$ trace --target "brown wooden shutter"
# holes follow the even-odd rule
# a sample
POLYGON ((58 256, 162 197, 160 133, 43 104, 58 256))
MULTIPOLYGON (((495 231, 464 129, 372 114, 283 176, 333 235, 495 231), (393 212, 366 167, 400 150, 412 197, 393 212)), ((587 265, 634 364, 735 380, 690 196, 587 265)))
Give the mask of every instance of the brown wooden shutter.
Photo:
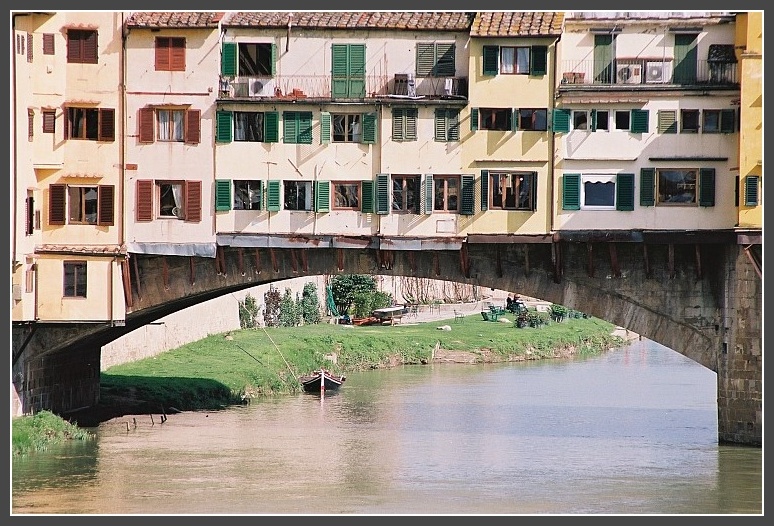
POLYGON ((28 109, 28 138, 31 142, 34 136, 34 110, 30 109, 28 109))
POLYGON ((152 180, 138 180, 136 188, 136 220, 139 222, 149 222, 153 220, 153 189, 154 185, 152 180))
POLYGON ((110 108, 102 108, 99 113, 100 120, 98 141, 115 141, 115 110, 110 108))
POLYGON ((48 34, 43 34, 43 55, 55 55, 55 45, 54 34, 46 33, 48 34))
POLYGON ((97 224, 101 226, 110 226, 114 225, 114 186, 110 185, 98 185, 98 209, 97 224))
POLYGON ((69 115, 71 110, 69 107, 65 107, 63 113, 63 127, 64 125, 63 133, 64 140, 69 139, 70 135, 69 122, 69 115))
POLYGON ((55 110, 43 110, 42 115, 43 129, 43 133, 55 133, 55 110))
POLYGON ((139 111, 139 143, 154 143, 154 127, 155 110, 152 108, 141 108, 139 111))
POLYGON ((56 184, 49 186, 49 225, 64 225, 66 221, 66 185, 56 184))
POLYGON ((194 144, 198 144, 200 141, 200 122, 201 110, 188 110, 186 113, 186 131, 185 142, 194 144))
POLYGON ((202 217, 202 185, 201 181, 186 181, 185 186, 185 222, 200 222, 202 217))
POLYGON ((98 47, 97 42, 97 31, 88 31, 83 42, 83 50, 82 63, 91 63, 95 64, 98 63, 97 50, 98 47))
POLYGON ((27 33, 27 61, 30 63, 34 62, 33 61, 33 36, 31 33, 27 33))
POLYGON ((169 53, 170 39, 166 37, 157 37, 155 40, 155 71, 168 71, 170 68, 170 55, 169 53))
POLYGON ((185 38, 171 38, 169 43, 170 49, 168 69, 172 71, 185 71, 186 66, 185 59, 185 48, 186 42, 185 38))

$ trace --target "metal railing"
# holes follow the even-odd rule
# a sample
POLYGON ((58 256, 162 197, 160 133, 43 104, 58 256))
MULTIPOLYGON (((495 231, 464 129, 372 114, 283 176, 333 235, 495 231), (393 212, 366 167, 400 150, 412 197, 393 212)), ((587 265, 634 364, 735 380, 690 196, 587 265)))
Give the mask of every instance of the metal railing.
POLYGON ((467 77, 426 77, 414 78, 405 74, 392 76, 382 75, 369 75, 360 78, 334 79, 329 75, 251 76, 221 76, 219 86, 219 99, 255 99, 262 98, 285 99, 324 98, 347 99, 363 99, 385 97, 392 95, 411 95, 419 98, 467 97, 467 77), (413 84, 412 89, 407 89, 409 84, 413 84))
POLYGON ((562 61, 560 68, 560 85, 656 85, 663 84, 689 86, 702 85, 728 86, 738 84, 738 64, 705 60, 697 61, 695 67, 676 66, 672 60, 632 59, 617 59, 605 67, 601 67, 592 60, 573 61, 569 60, 562 61))

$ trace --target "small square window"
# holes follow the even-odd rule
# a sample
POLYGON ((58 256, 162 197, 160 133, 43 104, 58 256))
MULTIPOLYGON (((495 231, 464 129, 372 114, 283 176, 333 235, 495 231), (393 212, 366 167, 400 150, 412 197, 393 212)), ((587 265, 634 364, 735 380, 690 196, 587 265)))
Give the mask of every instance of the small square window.
POLYGON ((588 130, 588 111, 573 111, 573 128, 577 130, 588 130))
POLYGON ((335 209, 344 209, 359 210, 360 206, 360 182, 333 182, 334 196, 332 207, 335 209))
POLYGON ((615 123, 615 130, 629 130, 630 128, 631 113, 627 110, 616 110, 614 115, 615 123))
POLYGON ((681 132, 686 133, 697 133, 699 130, 699 118, 700 114, 699 110, 687 110, 683 109, 685 110, 681 110, 681 132))
POLYGON ((87 263, 84 261, 65 261, 63 264, 64 271, 63 284, 63 296, 67 298, 87 298, 87 263))
POLYGON ((482 108, 479 110, 480 116, 481 129, 499 131, 510 131, 512 128, 512 111, 508 108, 501 109, 497 108, 482 108))

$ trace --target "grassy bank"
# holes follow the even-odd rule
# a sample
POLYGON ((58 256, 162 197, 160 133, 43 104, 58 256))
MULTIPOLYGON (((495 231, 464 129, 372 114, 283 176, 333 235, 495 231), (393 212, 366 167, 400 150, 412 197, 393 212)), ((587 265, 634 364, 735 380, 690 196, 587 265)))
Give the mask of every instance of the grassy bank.
MULTIPOLYGON (((255 397, 299 392, 301 388, 297 377, 323 367, 339 373, 408 364, 428 363, 446 350, 468 353, 467 362, 488 362, 554 358, 576 354, 596 354, 625 343, 621 338, 612 334, 615 327, 610 323, 594 318, 573 318, 539 328, 514 328, 511 323, 485 322, 477 312, 462 321, 448 320, 391 326, 350 326, 326 324, 289 328, 250 329, 211 336, 152 357, 112 367, 101 374, 101 399, 99 405, 67 416, 69 420, 83 427, 91 427, 108 419, 129 414, 157 414, 179 410, 212 410, 246 402, 255 397), (447 324, 452 330, 438 330, 447 324)), ((23 417, 13 422, 15 444, 17 423, 30 418, 23 417)))
POLYGON ((41 411, 33 416, 14 418, 12 428, 12 456, 23 456, 35 451, 44 451, 50 447, 68 440, 84 440, 92 438, 91 434, 54 414, 49 411, 41 411))

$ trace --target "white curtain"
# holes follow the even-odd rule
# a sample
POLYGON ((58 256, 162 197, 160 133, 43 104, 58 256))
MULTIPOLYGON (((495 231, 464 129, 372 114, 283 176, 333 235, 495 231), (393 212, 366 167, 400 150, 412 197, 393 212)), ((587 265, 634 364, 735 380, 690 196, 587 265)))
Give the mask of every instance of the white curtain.
POLYGON ((178 211, 178 217, 181 217, 183 213, 183 188, 181 184, 172 184, 172 191, 175 204, 175 207, 178 211))
POLYGON ((170 112, 167 110, 158 110, 158 139, 161 141, 167 141, 171 140, 170 133, 170 127, 169 123, 170 119, 170 112))
POLYGON ((174 120, 174 141, 184 141, 184 112, 179 110, 173 112, 171 112, 174 120))

